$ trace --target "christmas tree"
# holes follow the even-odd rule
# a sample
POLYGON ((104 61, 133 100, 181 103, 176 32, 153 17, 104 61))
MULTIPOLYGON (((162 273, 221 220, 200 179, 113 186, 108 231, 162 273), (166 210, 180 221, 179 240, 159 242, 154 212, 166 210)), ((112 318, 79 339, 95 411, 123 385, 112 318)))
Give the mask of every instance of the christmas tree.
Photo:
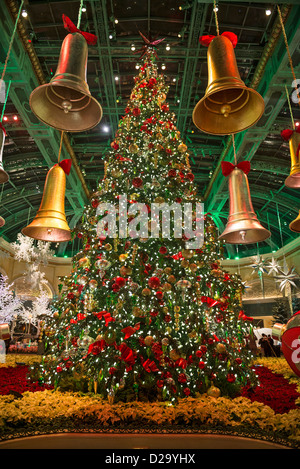
POLYGON ((174 204, 184 207, 200 202, 189 162, 188 150, 175 124, 175 115, 170 110, 166 100, 168 91, 163 75, 158 73, 155 50, 148 46, 141 59, 141 63, 130 98, 106 159, 104 177, 85 210, 77 235, 82 239, 82 249, 73 259, 73 268, 70 275, 62 279, 60 299, 53 305, 54 315, 47 327, 47 353, 41 366, 43 380, 60 387, 94 391, 114 401, 147 400, 173 400, 206 392, 212 395, 235 395, 242 386, 254 382, 255 377, 250 368, 252 356, 245 342, 252 324, 241 310, 242 283, 237 275, 230 275, 221 269, 222 247, 218 239, 218 232, 210 215, 200 216, 195 208, 182 218, 175 211, 170 221, 170 231, 158 228, 162 216, 154 208, 174 204), (204 226, 204 240, 194 249, 188 243, 193 236, 201 241, 201 220, 204 226), (117 207, 116 215, 107 221, 110 206, 117 207), (179 237, 178 228, 187 228, 179 237))

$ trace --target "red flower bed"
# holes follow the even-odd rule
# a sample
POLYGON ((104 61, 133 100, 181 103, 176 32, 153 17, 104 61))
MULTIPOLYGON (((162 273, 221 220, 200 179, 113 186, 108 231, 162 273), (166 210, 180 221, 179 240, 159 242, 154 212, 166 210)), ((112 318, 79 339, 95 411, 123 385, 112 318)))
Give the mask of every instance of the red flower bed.
POLYGON ((281 375, 274 373, 264 366, 255 366, 254 369, 258 377, 260 385, 254 388, 250 386, 243 389, 241 395, 248 398, 252 401, 258 401, 272 408, 277 413, 283 414, 299 407, 294 403, 300 396, 299 392, 297 392, 297 385, 291 383, 281 375))
POLYGON ((51 387, 46 385, 41 385, 37 382, 32 382, 27 378, 28 372, 28 366, 24 365, 20 366, 14 367, 0 367, 0 395, 7 395, 14 392, 21 394, 27 391, 33 392, 40 391, 47 389, 51 389, 51 387))

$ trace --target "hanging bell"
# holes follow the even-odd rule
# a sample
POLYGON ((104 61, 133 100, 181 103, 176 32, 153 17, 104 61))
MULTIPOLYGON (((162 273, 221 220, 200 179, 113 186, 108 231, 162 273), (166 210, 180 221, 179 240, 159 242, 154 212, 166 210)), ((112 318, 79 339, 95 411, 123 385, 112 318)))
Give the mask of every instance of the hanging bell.
POLYGON ((34 220, 26 227, 22 231, 23 234, 32 238, 48 242, 60 242, 69 241, 71 237, 70 229, 67 222, 64 210, 66 179, 66 175, 64 169, 58 164, 52 167, 48 172, 45 183, 43 195, 40 207, 34 220))
POLYGON ((300 210, 299 213, 295 220, 292 221, 289 225, 289 229, 294 232, 300 233, 300 210))
POLYGON ((1 184, 7 182, 9 179, 9 177, 6 171, 4 170, 3 165, 2 158, 3 160, 3 152, 4 148, 5 138, 6 133, 3 127, 0 124, 0 182, 1 184))
POLYGON ((294 131, 289 140, 289 144, 291 161, 291 166, 290 175, 286 178, 285 183, 287 187, 296 189, 300 187, 300 164, 299 160, 300 138, 300 133, 294 131))
POLYGON ((29 102, 33 113, 43 122, 47 125, 61 131, 72 132, 79 132, 88 130, 96 126, 100 121, 102 117, 102 108, 95 98, 91 96, 86 80, 86 72, 88 53, 88 46, 86 40, 81 34, 77 33, 68 34, 64 40, 61 48, 59 60, 56 72, 49 84, 45 84, 38 87, 31 93, 29 102))
POLYGON ((204 97, 199 101, 194 109, 192 118, 195 125, 202 131, 209 134, 222 135, 234 134, 243 131, 252 126, 259 120, 263 113, 265 107, 263 98, 254 90, 247 87, 240 77, 236 61, 233 45, 230 39, 222 35, 218 35, 210 43, 208 47, 207 57, 208 71, 208 85, 204 97))
POLYGON ((254 211, 251 199, 249 185, 247 175, 239 166, 239 164, 232 170, 229 175, 229 206, 230 204, 228 221, 224 231, 218 238, 230 244, 249 244, 263 241, 270 237, 271 233, 260 224, 254 211))

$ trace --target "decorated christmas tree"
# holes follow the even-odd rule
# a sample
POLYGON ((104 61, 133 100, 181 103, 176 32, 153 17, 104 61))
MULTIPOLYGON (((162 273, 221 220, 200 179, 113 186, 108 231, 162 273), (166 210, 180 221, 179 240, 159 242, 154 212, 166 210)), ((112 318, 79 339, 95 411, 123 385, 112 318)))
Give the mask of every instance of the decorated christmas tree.
POLYGON ((207 392, 211 395, 235 395, 241 387, 256 380, 250 366, 252 357, 246 342, 251 323, 241 310, 242 283, 237 275, 230 275, 221 269, 222 249, 216 228, 210 214, 202 215, 194 208, 200 204, 189 160, 188 150, 175 124, 176 120, 166 101, 168 89, 163 76, 158 73, 155 49, 151 45, 144 50, 131 95, 105 162, 104 177, 86 209, 76 235, 82 239, 82 249, 73 259, 73 267, 70 275, 62 279, 60 299, 53 305, 54 313, 47 330, 47 353, 41 366, 43 380, 63 389, 68 387, 96 392, 114 401, 147 400, 174 400, 207 392), (155 209, 173 205, 174 210, 170 219, 155 209), (178 206, 186 209, 182 218, 176 210, 178 206), (199 244, 195 248, 190 245, 193 235, 199 244), (115 214, 109 217, 110 207, 116 207, 115 214), (204 228, 204 240, 201 234, 201 221, 204 228), (165 229, 169 220, 170 230, 165 229))

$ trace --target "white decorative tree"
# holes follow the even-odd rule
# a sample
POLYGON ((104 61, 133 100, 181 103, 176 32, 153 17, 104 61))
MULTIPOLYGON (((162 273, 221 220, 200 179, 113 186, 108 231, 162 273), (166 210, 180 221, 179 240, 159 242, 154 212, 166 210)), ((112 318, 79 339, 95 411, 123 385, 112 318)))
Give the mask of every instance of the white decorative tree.
POLYGON ((41 295, 33 300, 32 306, 23 307, 23 309, 20 315, 23 320, 27 325, 28 333, 30 329, 31 324, 37 328, 37 335, 39 335, 39 331, 40 321, 53 314, 50 306, 50 302, 49 298, 41 293, 41 295))
POLYGON ((15 295, 13 291, 13 285, 7 283, 7 277, 1 276, 0 279, 0 323, 11 323, 11 322, 17 314, 21 312, 23 306, 20 298, 15 295))

